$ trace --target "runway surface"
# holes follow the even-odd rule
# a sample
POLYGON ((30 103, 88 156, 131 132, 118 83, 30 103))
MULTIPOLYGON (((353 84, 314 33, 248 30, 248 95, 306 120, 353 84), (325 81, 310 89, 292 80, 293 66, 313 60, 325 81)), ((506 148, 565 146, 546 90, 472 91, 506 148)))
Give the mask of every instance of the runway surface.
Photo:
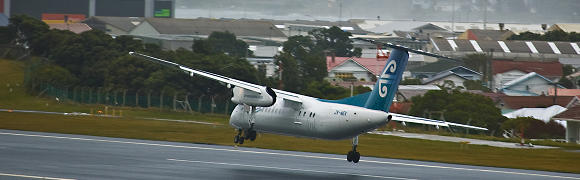
POLYGON ((0 179, 298 179, 302 180, 311 179, 398 179, 402 180, 415 179, 553 179, 580 179, 580 174, 573 174, 462 165, 393 159, 362 157, 358 164, 348 163, 343 155, 284 151, 224 146, 166 142, 61 134, 4 130, 0 130, 0 179))

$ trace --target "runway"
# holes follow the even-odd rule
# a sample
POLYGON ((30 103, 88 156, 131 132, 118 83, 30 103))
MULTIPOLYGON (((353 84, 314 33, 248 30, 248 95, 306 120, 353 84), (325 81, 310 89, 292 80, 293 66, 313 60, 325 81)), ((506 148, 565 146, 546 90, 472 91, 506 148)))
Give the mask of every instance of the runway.
POLYGON ((343 155, 285 151, 225 146, 181 143, 87 136, 6 130, 0 130, 0 179, 302 179, 397 179, 401 180, 422 179, 562 179, 580 179, 580 174, 561 173, 501 168, 461 165, 416 161, 367 157, 363 156, 358 164, 348 163, 343 155))

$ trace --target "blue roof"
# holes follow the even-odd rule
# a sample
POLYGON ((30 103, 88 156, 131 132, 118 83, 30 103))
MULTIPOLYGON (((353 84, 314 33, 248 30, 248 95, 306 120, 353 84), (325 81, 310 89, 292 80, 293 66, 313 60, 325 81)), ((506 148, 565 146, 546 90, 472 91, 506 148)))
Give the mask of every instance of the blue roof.
POLYGON ((9 22, 9 18, 5 15, 6 14, 0 13, 0 26, 8 26, 9 22))

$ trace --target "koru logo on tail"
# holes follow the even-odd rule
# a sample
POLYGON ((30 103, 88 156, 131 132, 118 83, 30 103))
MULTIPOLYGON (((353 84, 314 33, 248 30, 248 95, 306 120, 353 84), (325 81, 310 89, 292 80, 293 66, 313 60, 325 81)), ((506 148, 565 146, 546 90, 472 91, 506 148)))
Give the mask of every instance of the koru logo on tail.
POLYGON ((379 84, 378 88, 380 88, 379 91, 379 96, 384 98, 387 94, 388 90, 387 82, 388 83, 390 79, 391 81, 395 79, 396 78, 396 74, 395 74, 397 67, 397 65, 396 60, 392 59, 394 60, 389 61, 387 65, 379 78, 379 84))

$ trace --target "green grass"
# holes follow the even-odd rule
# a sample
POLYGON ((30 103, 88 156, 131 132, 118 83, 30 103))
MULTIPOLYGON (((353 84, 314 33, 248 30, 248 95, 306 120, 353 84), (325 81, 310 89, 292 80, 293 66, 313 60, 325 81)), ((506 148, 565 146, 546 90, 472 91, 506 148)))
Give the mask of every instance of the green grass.
MULTIPOLYGON (((87 135, 168 141, 228 145, 233 145, 234 129, 228 125, 228 116, 222 115, 193 114, 161 111, 157 109, 129 108, 116 108, 116 112, 123 110, 123 118, 108 118, 96 116, 71 116, 40 114, 0 112, 0 129, 5 129, 87 135), (221 125, 204 125, 200 124, 150 120, 142 119, 148 117, 214 122, 221 125)), ((478 145, 462 145, 458 143, 405 138, 392 136, 364 134, 360 136, 358 150, 365 156, 420 160, 464 164, 565 172, 580 173, 580 168, 576 167, 580 162, 580 153, 567 151, 563 149, 520 149, 502 148, 478 145)), ((25 109, 64 112, 86 112, 102 110, 104 106, 63 103, 59 103, 54 100, 46 98, 39 98, 27 95, 21 87, 14 88, 14 92, 10 93, 4 84, 8 82, 12 84, 21 83, 21 64, 13 61, 0 60, 0 77, 8 77, 0 80, 0 108, 11 109, 25 109)), ((248 142, 242 146, 272 149, 344 154, 351 148, 350 140, 333 141, 299 138, 266 134, 260 134, 255 142, 248 142)))

